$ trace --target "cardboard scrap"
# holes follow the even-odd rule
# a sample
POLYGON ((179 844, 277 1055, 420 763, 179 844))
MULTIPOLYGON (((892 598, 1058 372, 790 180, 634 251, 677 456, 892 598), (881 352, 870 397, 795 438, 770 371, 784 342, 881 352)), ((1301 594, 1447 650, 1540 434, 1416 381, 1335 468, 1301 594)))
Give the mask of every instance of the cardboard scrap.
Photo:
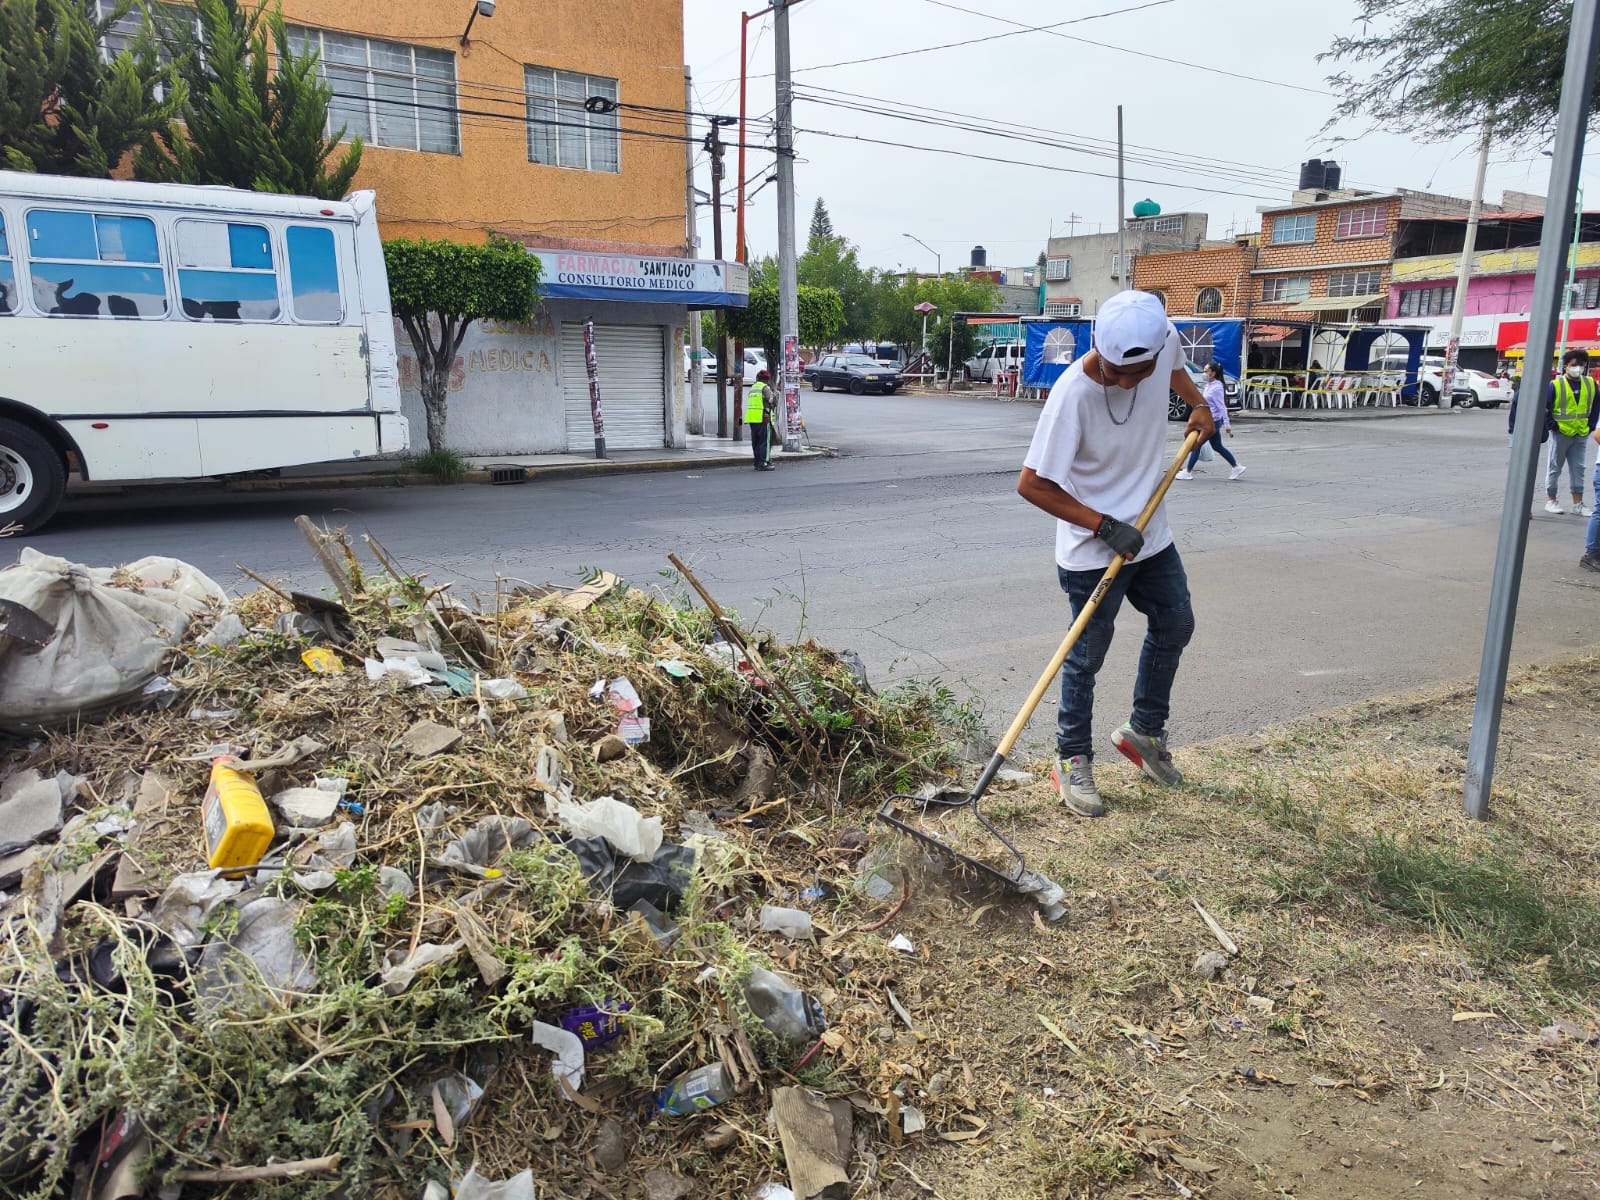
POLYGON ((560 597, 557 603, 562 607, 574 612, 584 611, 610 592, 623 584, 621 578, 609 571, 602 571, 594 580, 560 597))
POLYGON ((415 757, 425 758, 454 749, 462 741, 463 735, 459 730, 430 721, 424 720, 416 723, 400 738, 399 747, 415 757))
POLYGON ((841 1099, 826 1100, 802 1088, 787 1087, 774 1090, 772 1115, 780 1136, 794 1194, 800 1200, 842 1200, 850 1194, 848 1169, 853 1128, 853 1115, 849 1101, 841 1099))

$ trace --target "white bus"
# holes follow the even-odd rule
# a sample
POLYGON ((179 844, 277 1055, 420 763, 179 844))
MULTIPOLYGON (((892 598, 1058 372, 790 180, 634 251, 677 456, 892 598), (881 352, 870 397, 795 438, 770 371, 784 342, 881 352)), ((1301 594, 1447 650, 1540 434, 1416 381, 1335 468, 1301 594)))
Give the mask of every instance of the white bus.
POLYGON ((100 482, 217 476, 405 450, 410 436, 401 406, 393 325, 373 192, 358 192, 341 202, 210 187, 54 177, 0 171, 0 528, 38 529, 55 512, 70 473, 100 482))

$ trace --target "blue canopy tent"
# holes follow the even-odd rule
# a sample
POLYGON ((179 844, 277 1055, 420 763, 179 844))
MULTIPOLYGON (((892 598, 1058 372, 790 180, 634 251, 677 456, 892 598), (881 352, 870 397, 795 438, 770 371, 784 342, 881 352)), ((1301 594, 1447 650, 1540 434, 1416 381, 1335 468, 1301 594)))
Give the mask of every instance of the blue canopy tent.
POLYGON ((1177 328, 1186 357, 1197 367, 1203 367, 1212 360, 1220 364, 1228 377, 1240 377, 1243 365, 1244 321, 1238 318, 1214 318, 1210 319, 1177 319, 1172 323, 1177 328))
POLYGON ((1068 366, 1092 348, 1091 334, 1092 322, 1085 320, 1071 321, 1024 321, 1025 336, 1022 386, 1049 390, 1068 366))

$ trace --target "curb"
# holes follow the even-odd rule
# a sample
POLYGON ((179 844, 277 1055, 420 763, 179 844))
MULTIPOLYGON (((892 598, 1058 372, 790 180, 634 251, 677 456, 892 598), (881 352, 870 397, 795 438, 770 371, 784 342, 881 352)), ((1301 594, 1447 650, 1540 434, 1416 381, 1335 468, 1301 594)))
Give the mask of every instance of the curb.
MULTIPOLYGON (((372 472, 360 474, 264 479, 178 481, 154 485, 85 483, 68 488, 67 499, 91 499, 136 494, 200 492, 204 491, 247 494, 331 490, 421 487, 443 487, 490 482, 491 469, 475 467, 454 484, 443 484, 432 476, 415 472, 372 472)), ((689 459, 654 459, 624 462, 592 461, 529 467, 523 484, 556 477, 583 478, 614 474, 632 474, 676 470, 699 470, 750 465, 746 457, 733 454, 718 454, 710 457, 689 459)), ((809 452, 779 457, 795 463, 838 456, 832 448, 814 447, 809 452)))

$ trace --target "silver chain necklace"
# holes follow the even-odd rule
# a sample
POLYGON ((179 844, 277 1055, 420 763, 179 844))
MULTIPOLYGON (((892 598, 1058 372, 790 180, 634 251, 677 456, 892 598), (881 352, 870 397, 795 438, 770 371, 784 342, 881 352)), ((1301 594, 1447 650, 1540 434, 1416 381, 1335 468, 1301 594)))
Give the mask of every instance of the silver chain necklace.
POLYGON ((1103 397, 1108 415, 1114 426, 1120 427, 1126 424, 1131 418, 1132 410, 1136 402, 1138 389, 1137 385, 1133 388, 1127 412, 1121 420, 1117 419, 1112 409, 1109 398, 1109 389, 1100 370, 1097 366, 1097 374, 1100 374, 1103 397))

